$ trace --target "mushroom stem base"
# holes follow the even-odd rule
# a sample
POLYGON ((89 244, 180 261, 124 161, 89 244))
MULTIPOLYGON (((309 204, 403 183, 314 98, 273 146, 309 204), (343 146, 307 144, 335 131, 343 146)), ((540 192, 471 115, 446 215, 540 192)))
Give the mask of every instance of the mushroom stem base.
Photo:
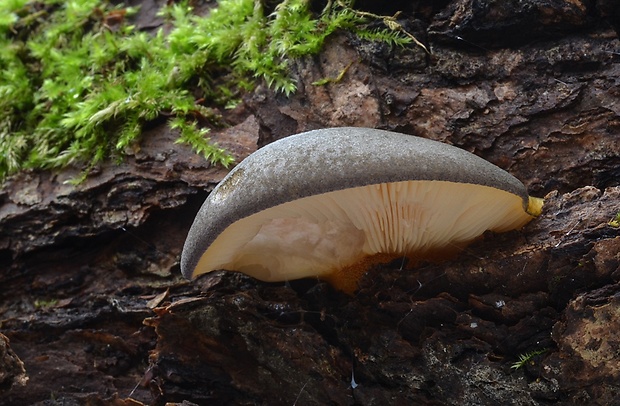
POLYGON ((352 265, 337 269, 330 273, 320 276, 321 279, 327 282, 333 287, 347 294, 352 295, 359 287, 359 283, 364 274, 376 266, 388 264, 398 259, 407 258, 402 263, 404 269, 411 269, 417 266, 424 261, 433 262, 437 263, 446 260, 453 259, 469 245, 474 240, 458 243, 454 243, 450 246, 413 254, 391 253, 378 253, 373 255, 369 255, 360 261, 352 265))
POLYGON ((347 294, 352 295, 359 287, 359 282, 363 275, 373 267, 380 264, 388 263, 398 258, 404 256, 400 255, 379 253, 374 255, 368 256, 355 264, 338 269, 328 274, 321 276, 321 279, 326 281, 333 287, 347 294))

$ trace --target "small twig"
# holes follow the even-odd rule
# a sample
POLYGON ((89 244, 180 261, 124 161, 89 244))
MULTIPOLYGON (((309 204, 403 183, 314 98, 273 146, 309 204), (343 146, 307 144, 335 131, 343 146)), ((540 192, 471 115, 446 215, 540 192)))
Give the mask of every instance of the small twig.
POLYGON ((464 42, 468 44, 478 48, 487 52, 490 52, 489 49, 483 47, 479 45, 467 40, 462 37, 457 35, 458 36, 455 36, 456 39, 464 42))
POLYGON ((311 83, 312 85, 317 86, 322 86, 331 83, 337 83, 341 81, 346 73, 353 64, 353 62, 351 62, 346 66, 344 67, 338 75, 334 78, 327 77, 311 83))
POLYGON ((158 251, 157 247, 154 244, 147 241, 138 236, 134 233, 128 230, 123 226, 121 226, 120 229, 148 246, 152 249, 158 251))
POLYGON ((354 13, 360 16, 367 17, 375 19, 380 20, 391 30, 400 32, 409 38, 417 45, 423 49, 427 54, 431 54, 427 47, 422 43, 414 36, 407 31, 405 29, 397 20, 398 17, 401 13, 401 11, 396 12, 393 16, 383 16, 368 12, 358 10, 354 10, 349 7, 340 0, 338 2, 341 7, 346 8, 350 10, 354 13))
POLYGON ((403 271, 405 264, 407 259, 406 256, 403 256, 399 270, 399 271, 403 271))
POLYGON ((144 376, 145 376, 151 372, 152 366, 149 366, 145 372, 144 375, 142 379, 138 381, 138 382, 127 396, 127 398, 131 398, 131 397, 135 392, 140 385, 144 379, 144 376))
POLYGON ((558 242, 554 247, 555 248, 556 248, 561 244, 563 239, 567 237, 577 226, 581 221, 581 219, 578 219, 572 227, 562 236, 558 242))
POLYGON ((308 383, 309 383, 310 379, 308 379, 304 385, 303 385, 298 394, 293 404, 293 406, 296 406, 297 403, 301 395, 301 394, 304 390, 308 383))

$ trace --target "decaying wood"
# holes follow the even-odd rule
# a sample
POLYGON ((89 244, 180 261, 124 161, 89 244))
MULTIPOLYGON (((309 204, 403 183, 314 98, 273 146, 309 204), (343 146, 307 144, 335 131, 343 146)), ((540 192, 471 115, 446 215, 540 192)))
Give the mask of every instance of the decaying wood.
POLYGON ((217 272, 188 283, 179 277, 178 258, 190 222, 210 189, 226 174, 173 142, 175 136, 157 127, 146 133, 142 145, 120 164, 106 164, 77 187, 66 183, 80 171, 22 173, 9 180, 0 191, 0 331, 11 340, 0 340, 0 404, 15 405, 51 401, 99 404, 162 404, 166 403, 304 405, 343 404, 615 404, 619 390, 620 356, 617 352, 620 280, 620 230, 608 223, 620 209, 620 43, 612 25, 613 1, 494 2, 463 0, 405 10, 398 22, 429 47, 431 55, 416 47, 393 49, 339 33, 331 38, 321 55, 294 62, 299 91, 289 99, 260 88, 233 112, 224 113, 231 128, 213 131, 213 139, 242 159, 258 146, 291 134, 315 128, 350 125, 380 128, 428 137, 465 148, 493 162, 523 180, 533 195, 547 197, 543 215, 522 230, 500 235, 486 235, 449 262, 420 264, 412 270, 399 261, 369 270, 355 296, 346 296, 315 280, 269 285, 235 273, 217 272), (311 85, 319 79, 337 77, 347 67, 341 80, 322 86, 311 85), (518 368, 510 368, 523 354, 540 352, 518 368))
POLYGON ((14 386, 25 386, 28 380, 23 363, 12 350, 10 347, 8 338, 0 333, 0 395, 9 391, 14 386))
POLYGON ((200 280, 207 285, 200 297, 179 301, 157 310, 157 316, 150 320, 160 339, 152 355, 158 378, 151 383, 169 399, 180 401, 189 397, 195 400, 252 404, 268 398, 271 404, 293 404, 296 398, 303 399, 302 404, 428 404, 436 401, 440 404, 508 404, 517 395, 524 405, 546 400, 567 401, 584 387, 597 390, 596 399, 610 398, 617 389, 618 360, 608 349, 618 341, 615 331, 600 326, 619 310, 613 295, 618 293, 620 237, 607 223, 620 197, 620 188, 610 188, 604 193, 588 186, 569 194, 548 196, 546 213, 523 231, 488 237, 470 247, 454 261, 420 266, 413 270, 402 270, 399 263, 369 271, 354 298, 333 291, 325 284, 298 285, 258 284, 245 277, 220 272, 200 280), (513 372, 510 367, 518 355, 543 348, 553 355, 513 372), (581 369, 557 360, 570 356, 573 364, 592 363, 588 374, 577 378, 581 388, 567 377, 581 369), (593 331, 587 339, 565 325, 579 319, 581 331, 593 331), (605 304, 602 316, 577 317, 587 312, 605 304), (580 291, 599 292, 595 294, 601 304, 578 295, 580 291), (185 383, 201 381, 206 384, 188 388, 185 383), (611 360, 608 370, 594 368, 611 360), (605 344, 592 347, 601 339, 605 344), (352 375, 357 385, 351 386, 352 375))

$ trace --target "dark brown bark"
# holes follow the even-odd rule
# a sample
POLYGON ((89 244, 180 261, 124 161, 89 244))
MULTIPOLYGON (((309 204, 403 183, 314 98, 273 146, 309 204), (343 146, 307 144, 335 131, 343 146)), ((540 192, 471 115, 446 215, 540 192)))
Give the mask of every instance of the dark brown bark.
POLYGON ((179 277, 178 258, 188 227, 207 193, 227 172, 210 166, 173 141, 175 136, 157 127, 146 134, 140 149, 120 164, 107 164, 77 187, 63 183, 78 171, 23 173, 9 180, 0 191, 0 331, 8 337, 0 354, 0 404, 30 404, 53 400, 74 403, 111 404, 163 403, 304 405, 343 404, 616 404, 620 371, 619 343, 620 231, 608 223, 620 209, 620 45, 613 24, 618 1, 570 1, 502 2, 464 0, 444 3, 420 2, 418 10, 403 2, 400 24, 430 47, 431 55, 414 46, 394 50, 340 33, 332 37, 321 55, 294 62, 299 91, 289 99, 260 88, 226 118, 233 126, 212 136, 241 159, 258 146, 306 129, 349 125, 381 128, 428 137, 462 147, 493 162, 522 180, 534 196, 547 196, 544 214, 522 230, 500 235, 486 235, 453 260, 401 270, 401 263, 387 264, 368 271, 354 297, 344 295, 317 281, 296 281, 289 285, 260 283, 240 274, 217 272, 188 283, 179 277), (310 84, 322 78, 335 77, 349 65, 343 80, 320 87, 310 84), (520 355, 545 349, 518 369, 510 368, 520 355), (24 361, 26 380, 15 355, 24 361))

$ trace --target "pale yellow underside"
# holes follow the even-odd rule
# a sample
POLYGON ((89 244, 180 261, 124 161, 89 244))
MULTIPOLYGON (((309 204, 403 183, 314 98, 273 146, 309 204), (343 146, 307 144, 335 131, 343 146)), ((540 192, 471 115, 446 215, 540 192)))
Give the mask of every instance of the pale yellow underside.
POLYGON ((268 281, 292 280, 312 276, 324 276, 344 267, 351 266, 365 257, 380 253, 411 256, 428 251, 460 245, 476 238, 487 230, 501 232, 519 228, 533 218, 524 211, 522 197, 501 190, 485 186, 439 181, 407 181, 360 187, 313 196, 276 206, 235 222, 220 235, 203 255, 194 272, 194 276, 219 269, 240 271, 261 280, 268 281))

